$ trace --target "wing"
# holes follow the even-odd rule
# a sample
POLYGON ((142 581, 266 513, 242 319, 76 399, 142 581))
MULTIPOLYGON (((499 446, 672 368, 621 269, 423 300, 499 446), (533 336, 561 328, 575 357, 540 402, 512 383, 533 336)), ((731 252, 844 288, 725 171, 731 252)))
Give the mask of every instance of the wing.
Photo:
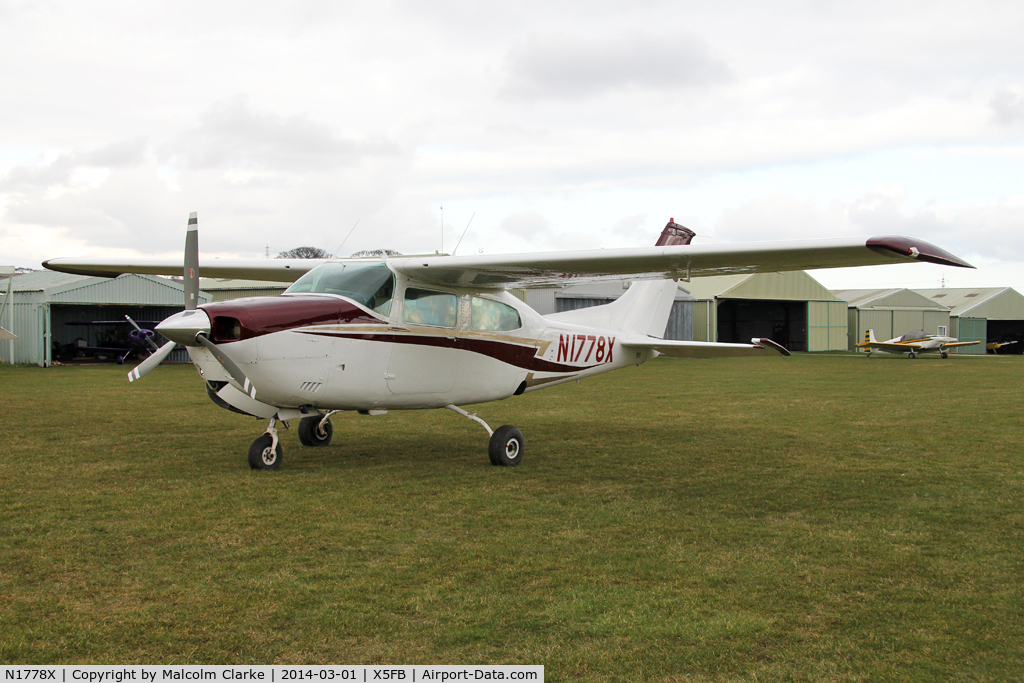
POLYGON ((607 278, 634 279, 679 278, 704 276, 874 265, 921 261, 953 266, 973 268, 970 264, 931 244, 907 237, 874 237, 866 240, 824 240, 713 245, 660 246, 656 247, 487 256, 431 256, 390 258, 388 263, 394 270, 422 282, 453 286, 505 287, 577 282, 607 278))
MULTIPOLYGON (((199 272, 205 277, 247 279, 268 281, 293 282, 317 265, 324 263, 324 259, 214 259, 206 258, 199 261, 199 272)), ((62 272, 92 276, 116 277, 124 273, 137 273, 157 275, 182 275, 184 262, 180 259, 137 259, 130 261, 118 259, 94 259, 54 258, 41 263, 45 268, 62 272)))
POLYGON ((942 348, 949 348, 974 345, 981 343, 980 339, 979 341, 955 342, 951 343, 941 344, 942 348))
MULTIPOLYGON (((452 286, 483 287, 503 287, 561 283, 614 278, 627 279, 653 279, 859 266, 922 261, 962 267, 974 267, 944 250, 922 241, 904 237, 876 237, 865 240, 828 240, 720 245, 678 246, 522 254, 498 256, 431 256, 390 258, 387 263, 395 270, 419 281, 452 286)), ((323 261, 315 259, 206 259, 200 261, 199 269, 203 276, 292 282, 323 261)), ((182 262, 174 259, 140 259, 134 260, 57 258, 42 263, 48 269, 77 274, 112 277, 125 273, 177 275, 182 272, 182 262)))
POLYGON ((792 355, 786 348, 769 339, 757 338, 751 339, 751 344, 720 343, 665 340, 650 338, 644 339, 629 339, 621 343, 624 348, 632 348, 654 350, 664 355, 676 358, 711 358, 722 357, 755 356, 764 354, 768 350, 776 351, 786 356, 792 355))
POLYGON ((864 342, 856 344, 856 347, 898 352, 904 352, 917 351, 921 349, 923 345, 911 343, 881 342, 864 342))

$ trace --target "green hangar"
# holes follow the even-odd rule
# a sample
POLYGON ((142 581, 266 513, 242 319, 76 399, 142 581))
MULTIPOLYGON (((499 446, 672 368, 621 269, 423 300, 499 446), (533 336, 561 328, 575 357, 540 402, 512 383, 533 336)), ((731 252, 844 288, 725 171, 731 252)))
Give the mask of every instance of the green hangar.
MULTIPOLYGON (((914 290, 919 294, 948 308, 950 318, 949 333, 963 341, 985 341, 991 352, 1003 354, 1024 354, 1024 296, 1009 287, 996 288, 953 288, 914 290), (1005 344, 996 348, 997 344, 1005 344)), ((960 353, 984 353, 986 344, 961 348, 960 353)))
POLYGON ((916 330, 923 330, 929 334, 949 334, 950 308, 912 290, 899 288, 884 289, 833 290, 833 294, 848 304, 849 351, 857 351, 855 344, 864 341, 867 330, 873 330, 876 340, 885 341, 916 330))
MULTIPOLYGON (((136 321, 159 321, 183 309, 184 297, 182 283, 151 275, 126 274, 115 278, 94 277, 47 271, 36 271, 13 276, 12 282, 0 281, 4 293, 11 287, 10 311, 4 315, 17 339, 0 342, 0 358, 9 363, 49 366, 59 357, 69 355, 73 358, 88 355, 99 360, 110 359, 119 354, 113 350, 105 353, 96 349, 130 347, 129 334, 132 329, 125 319, 126 314, 136 321)), ((186 352, 180 350, 171 355, 172 360, 189 360, 186 352)), ((200 292, 200 303, 210 302, 210 295, 200 292)), ((165 341, 157 335, 157 343, 165 341)))

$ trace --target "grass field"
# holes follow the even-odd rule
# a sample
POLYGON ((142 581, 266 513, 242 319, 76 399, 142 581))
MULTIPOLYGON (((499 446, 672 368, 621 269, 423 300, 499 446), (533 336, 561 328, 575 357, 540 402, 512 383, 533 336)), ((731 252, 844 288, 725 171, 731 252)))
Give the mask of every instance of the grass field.
POLYGON ((250 472, 244 454, 265 423, 221 410, 210 403, 192 366, 166 366, 129 386, 123 367, 0 368, 0 663, 543 663, 550 681, 1024 680, 1024 423, 1024 357, 875 357, 803 354, 787 359, 664 361, 476 408, 492 426, 513 423, 526 434, 526 460, 516 469, 489 466, 483 429, 447 411, 335 416, 335 443, 325 449, 302 448, 294 430, 283 432, 284 470, 250 472))

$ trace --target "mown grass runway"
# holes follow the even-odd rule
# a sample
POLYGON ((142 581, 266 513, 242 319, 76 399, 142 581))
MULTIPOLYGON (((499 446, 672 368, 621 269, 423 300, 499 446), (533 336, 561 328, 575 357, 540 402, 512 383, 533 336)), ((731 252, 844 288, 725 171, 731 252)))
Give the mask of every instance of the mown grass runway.
POLYGON ((122 367, 0 368, 0 663, 544 663, 548 680, 726 681, 731 680, 1018 680, 1024 677, 1024 423, 1024 357, 901 359, 806 354, 787 359, 658 362, 476 408, 491 425, 515 424, 526 434, 526 462, 509 470, 488 465, 484 430, 446 411, 335 416, 335 443, 325 449, 302 449, 294 429, 284 433, 284 470, 250 472, 244 452, 265 424, 214 407, 191 366, 166 366, 129 386, 122 367))

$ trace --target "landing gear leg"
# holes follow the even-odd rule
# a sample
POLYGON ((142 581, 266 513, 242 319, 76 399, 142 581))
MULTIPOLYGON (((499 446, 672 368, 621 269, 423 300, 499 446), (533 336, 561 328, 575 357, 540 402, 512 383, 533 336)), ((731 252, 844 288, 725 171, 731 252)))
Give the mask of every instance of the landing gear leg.
POLYGON ((324 415, 315 415, 303 418, 299 423, 298 432, 299 438, 301 443, 306 446, 319 447, 327 446, 331 441, 333 433, 333 428, 330 417, 338 411, 332 411, 324 415))
POLYGON ((487 424, 474 413, 470 413, 454 405, 448 404, 446 408, 480 424, 485 428, 490 436, 488 452, 490 461, 493 465, 509 467, 518 465, 522 460, 524 452, 524 441, 522 433, 512 425, 505 425, 493 431, 487 424))
POLYGON ((276 428, 276 418, 271 418, 270 422, 265 433, 254 441, 249 448, 248 457, 249 464, 252 469, 279 469, 283 459, 283 450, 279 440, 276 428))

